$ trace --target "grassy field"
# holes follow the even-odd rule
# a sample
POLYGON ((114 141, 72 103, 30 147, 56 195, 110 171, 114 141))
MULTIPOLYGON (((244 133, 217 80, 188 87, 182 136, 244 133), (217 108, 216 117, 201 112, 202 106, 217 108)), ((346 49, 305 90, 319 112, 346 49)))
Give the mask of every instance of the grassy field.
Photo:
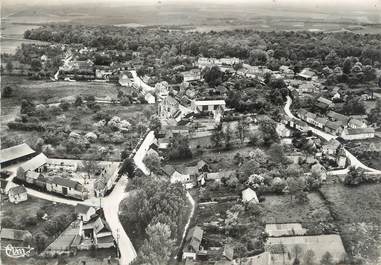
POLYGON ((12 258, 8 258, 4 255, 1 255, 2 264, 7 265, 16 265, 20 264, 27 265, 55 265, 59 264, 72 265, 83 265, 82 261, 86 261, 86 264, 97 265, 102 265, 106 264, 117 265, 118 263, 116 258, 116 254, 114 249, 96 249, 98 250, 82 251, 78 252, 76 256, 70 256, 51 258, 48 259, 44 258, 35 257, 26 259, 22 258, 16 259, 12 258), (108 263, 109 260, 112 263, 108 263))
POLYGON ((329 203, 330 210, 334 218, 338 225, 347 252, 355 256, 364 258, 371 264, 380 264, 376 261, 381 255, 381 184, 375 184, 373 185, 363 185, 352 188, 341 185, 331 185, 322 187, 322 193, 329 203))
MULTIPOLYGON (((22 202, 18 204, 13 204, 8 201, 2 201, 1 210, 1 216, 3 223, 3 225, 6 229, 8 224, 4 224, 10 220, 13 224, 11 228, 21 229, 29 231, 33 235, 41 233, 47 235, 44 231, 44 224, 48 221, 38 220, 36 213, 40 210, 47 214, 47 220, 50 220, 54 218, 59 216, 63 216, 68 217, 74 214, 74 207, 62 204, 53 204, 52 202, 29 196, 27 201, 22 202), (33 223, 27 221, 27 220, 35 219, 33 223)), ((55 237, 53 236, 47 236, 46 246, 54 241, 55 237)))
POLYGON ((263 202, 265 209, 265 223, 288 223, 299 222, 308 230, 308 234, 327 234, 337 231, 337 229, 332 220, 329 210, 324 201, 318 193, 308 193, 308 202, 301 204, 291 200, 291 197, 286 195, 269 195, 265 196, 265 201, 263 202))
POLYGON ((110 83, 84 82, 71 82, 59 81, 55 82, 49 81, 39 81, 29 80, 24 77, 8 76, 2 76, 1 89, 9 85, 13 90, 13 96, 9 98, 1 98, 1 105, 2 115, 6 115, 14 108, 20 105, 20 101, 22 98, 26 98, 42 103, 48 101, 59 102, 61 98, 80 95, 82 96, 93 95, 96 97, 106 97, 117 98, 117 85, 110 83))

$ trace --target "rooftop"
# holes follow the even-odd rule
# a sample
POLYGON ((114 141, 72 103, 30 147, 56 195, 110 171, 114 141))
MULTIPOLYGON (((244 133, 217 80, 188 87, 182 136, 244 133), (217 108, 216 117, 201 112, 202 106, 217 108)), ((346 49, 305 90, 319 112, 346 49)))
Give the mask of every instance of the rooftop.
POLYGON ((40 153, 40 154, 27 161, 23 164, 20 166, 22 167, 24 171, 33 171, 47 163, 48 159, 43 153, 40 153))
POLYGON ((19 158, 35 153, 35 151, 29 147, 30 146, 24 143, 19 145, 14 146, 4 149, 0 150, 1 163, 2 163, 13 160, 19 158))

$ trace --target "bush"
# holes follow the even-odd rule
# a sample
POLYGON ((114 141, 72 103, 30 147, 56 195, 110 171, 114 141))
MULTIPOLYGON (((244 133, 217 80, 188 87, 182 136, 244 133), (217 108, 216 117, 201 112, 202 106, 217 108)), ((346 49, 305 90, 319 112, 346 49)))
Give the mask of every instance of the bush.
POLYGON ((38 220, 42 220, 43 216, 45 215, 45 211, 41 209, 39 209, 36 214, 36 216, 38 220))
POLYGON ((21 220, 22 224, 22 226, 26 227, 35 226, 37 223, 37 218, 33 216, 30 216, 26 217, 21 220))
POLYGON ((1 222, 2 227, 7 228, 16 228, 16 226, 12 218, 8 217, 4 217, 1 222))

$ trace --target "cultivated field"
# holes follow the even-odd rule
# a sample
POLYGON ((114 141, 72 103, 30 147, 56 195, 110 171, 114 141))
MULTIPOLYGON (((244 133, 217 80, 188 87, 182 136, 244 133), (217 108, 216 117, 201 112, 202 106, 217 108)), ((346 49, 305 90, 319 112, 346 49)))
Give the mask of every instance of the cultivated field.
POLYGON ((381 255, 381 184, 376 184, 372 185, 364 185, 352 188, 339 185, 334 185, 324 186, 321 190, 329 203, 330 210, 340 231, 346 250, 356 256, 364 258, 371 264, 379 264, 377 260, 381 255))

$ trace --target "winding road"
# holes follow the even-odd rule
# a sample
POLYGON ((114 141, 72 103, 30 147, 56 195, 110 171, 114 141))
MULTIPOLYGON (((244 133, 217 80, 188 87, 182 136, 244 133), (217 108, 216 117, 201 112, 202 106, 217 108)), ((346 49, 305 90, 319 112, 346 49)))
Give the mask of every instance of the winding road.
MULTIPOLYGON (((357 168, 361 168, 372 173, 381 174, 381 170, 374 169, 369 167, 365 165, 346 149, 344 148, 347 157, 350 162, 350 165, 355 167, 357 168)), ((320 130, 313 127, 309 126, 309 130, 310 130, 315 134, 328 141, 337 138, 337 136, 336 135, 332 135, 320 130)), ((284 107, 284 112, 285 110, 286 115, 293 119, 300 120, 300 119, 294 116, 290 110, 290 107, 292 103, 292 99, 288 96, 287 97, 287 101, 284 107)), ((346 169, 335 171, 338 174, 346 174, 349 170, 347 167, 346 169)))

